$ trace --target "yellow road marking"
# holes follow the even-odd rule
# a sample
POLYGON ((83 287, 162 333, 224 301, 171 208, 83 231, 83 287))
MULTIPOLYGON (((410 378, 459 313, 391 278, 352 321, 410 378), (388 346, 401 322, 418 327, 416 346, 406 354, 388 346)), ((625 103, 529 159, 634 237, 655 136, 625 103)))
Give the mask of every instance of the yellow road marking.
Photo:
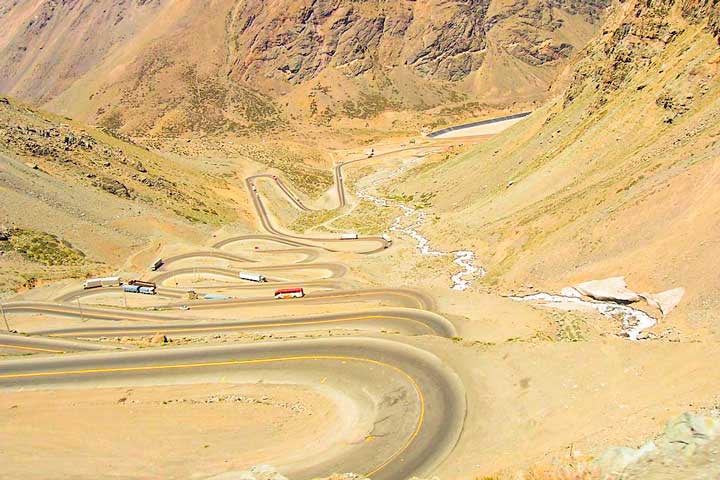
POLYGON ((163 328, 162 324, 152 328, 129 330, 105 330, 74 332, 66 332, 48 335, 54 337, 71 337, 87 335, 135 334, 154 333, 161 331, 168 333, 231 330, 245 330, 249 329, 293 326, 314 325, 369 320, 387 319, 414 322, 424 327, 433 334, 434 330, 428 325, 420 321, 411 318, 403 317, 380 315, 372 315, 370 316, 349 317, 337 319, 283 322, 248 325, 231 325, 196 327, 174 327, 170 326, 163 328))
POLYGON ((181 369, 259 364, 295 361, 317 360, 354 361, 376 365, 391 369, 399 373, 406 378, 413 387, 420 403, 420 410, 415 428, 405 443, 381 464, 365 475, 369 477, 375 474, 408 449, 413 442, 418 436, 424 422, 426 405, 424 397, 420 388, 415 379, 409 374, 400 368, 380 361, 357 357, 335 356, 304 356, 282 357, 262 359, 237 360, 184 364, 149 365, 133 367, 114 367, 90 369, 9 374, 0 375, 0 379, 32 378, 41 377, 90 374, 161 370, 170 369, 181 369))
POLYGON ((7 348, 33 351, 53 353, 66 353, 61 350, 57 350, 35 347, 31 347, 14 345, 4 344, 0 344, 0 348, 7 348))

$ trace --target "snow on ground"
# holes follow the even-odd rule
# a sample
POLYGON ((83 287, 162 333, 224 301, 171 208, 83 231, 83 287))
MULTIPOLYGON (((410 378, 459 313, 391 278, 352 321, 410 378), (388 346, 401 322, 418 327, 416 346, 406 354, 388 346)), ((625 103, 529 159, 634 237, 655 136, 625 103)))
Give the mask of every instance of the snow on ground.
POLYGON ((635 309, 628 306, 606 301, 590 301, 575 297, 542 293, 538 293, 530 295, 515 297, 509 297, 515 300, 534 303, 546 307, 567 310, 594 310, 606 317, 612 318, 621 317, 623 325, 623 330, 630 340, 638 341, 642 332, 656 324, 657 320, 641 310, 635 309))

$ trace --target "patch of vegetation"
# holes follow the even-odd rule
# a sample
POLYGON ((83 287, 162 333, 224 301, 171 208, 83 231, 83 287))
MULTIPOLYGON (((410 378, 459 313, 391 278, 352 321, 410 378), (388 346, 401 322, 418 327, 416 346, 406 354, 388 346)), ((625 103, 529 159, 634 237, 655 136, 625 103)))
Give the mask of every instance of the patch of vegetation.
POLYGON ((342 210, 315 210, 317 211, 302 212, 290 226, 291 230, 302 233, 309 229, 317 226, 329 221, 342 213, 342 210))
POLYGON ((48 266, 78 266, 86 263, 86 257, 83 252, 75 248, 68 242, 48 233, 35 230, 28 230, 13 228, 0 233, 0 251, 15 251, 30 261, 48 266))
POLYGON ((368 119, 388 110, 398 110, 402 107, 383 96, 377 93, 370 93, 362 92, 356 101, 348 100, 343 103, 343 111, 349 118, 357 118, 368 119))
POLYGON ((331 226, 339 230, 356 232, 362 235, 378 235, 387 229, 396 215, 395 209, 386 207, 381 207, 366 201, 362 201, 350 214, 339 218, 332 222, 331 226))
POLYGON ((112 132, 117 132, 121 129, 124 124, 123 114, 118 110, 114 110, 101 118, 100 122, 100 126, 104 127, 107 131, 112 132))
POLYGON ((567 342, 579 342, 587 340, 590 330, 586 320, 578 315, 570 312, 554 313, 553 318, 557 327, 556 337, 558 341, 567 342))

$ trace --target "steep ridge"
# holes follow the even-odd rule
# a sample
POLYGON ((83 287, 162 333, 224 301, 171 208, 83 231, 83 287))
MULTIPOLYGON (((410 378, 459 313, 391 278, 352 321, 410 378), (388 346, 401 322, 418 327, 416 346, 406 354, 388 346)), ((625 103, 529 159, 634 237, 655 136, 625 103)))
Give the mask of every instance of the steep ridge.
MULTIPOLYGON (((700 333, 716 332, 712 312, 720 306, 718 271, 717 215, 720 208, 720 197, 715 187, 720 169, 720 57, 717 1, 650 0, 619 3, 604 27, 603 34, 587 48, 569 74, 570 84, 563 94, 527 119, 469 153, 413 171, 397 185, 406 194, 418 193, 433 196, 433 207, 444 219, 431 234, 443 243, 463 239, 462 246, 474 249, 488 270, 487 281, 511 289, 524 284, 555 291, 579 281, 624 275, 636 291, 659 291, 682 286, 688 291, 679 308, 669 317, 670 325, 687 332, 686 327, 706 327, 700 333)), ((669 324, 661 321, 658 328, 667 328, 669 324)))
POLYGON ((387 111, 427 111, 440 107, 440 113, 469 112, 490 106, 497 108, 543 100, 554 77, 595 32, 609 0, 526 0, 510 3, 499 0, 427 0, 412 2, 325 0, 311 2, 239 0, 195 1, 142 0, 60 1, 17 0, 0 8, 4 31, 0 33, 0 91, 34 102, 46 102, 51 110, 136 135, 175 136, 186 132, 251 133, 307 124, 326 126, 336 119, 369 119, 387 111))

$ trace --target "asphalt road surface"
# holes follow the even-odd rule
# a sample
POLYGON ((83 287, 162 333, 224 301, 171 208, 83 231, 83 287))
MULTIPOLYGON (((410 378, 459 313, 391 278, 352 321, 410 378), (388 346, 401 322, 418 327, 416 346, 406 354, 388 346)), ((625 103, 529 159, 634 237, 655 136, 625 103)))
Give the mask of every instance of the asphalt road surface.
POLYGON ((104 354, 90 354, 0 362, 0 391, 26 388, 45 389, 92 386, 131 385, 151 377, 158 382, 189 381, 211 383, 223 378, 239 382, 259 381, 308 382, 326 378, 325 387, 335 389, 347 396, 370 397, 377 410, 376 417, 386 419, 372 429, 368 437, 382 437, 384 442, 359 442, 342 449, 331 458, 317 458, 283 469, 285 474, 296 480, 328 475, 340 471, 362 472, 377 480, 397 480, 429 472, 451 452, 461 433, 466 408, 464 390, 457 376, 430 353, 398 342, 368 338, 334 338, 201 348, 183 348, 104 354))

